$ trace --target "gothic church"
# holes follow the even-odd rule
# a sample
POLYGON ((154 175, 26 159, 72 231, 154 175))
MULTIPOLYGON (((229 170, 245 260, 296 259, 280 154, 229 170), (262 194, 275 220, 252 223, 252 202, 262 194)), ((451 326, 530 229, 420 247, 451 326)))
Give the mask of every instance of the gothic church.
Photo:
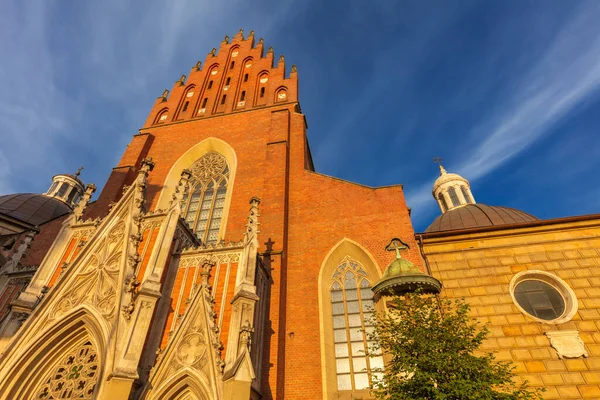
POLYGON ((368 387, 376 368, 385 366, 386 354, 364 355, 369 343, 364 333, 372 328, 365 321, 374 310, 386 311, 386 296, 420 286, 443 297, 464 298, 472 307, 473 317, 490 325, 491 334, 483 349, 515 363, 517 378, 547 389, 545 398, 600 398, 600 214, 541 221, 521 210, 477 204, 467 180, 442 168, 432 191, 442 213, 424 233, 414 233, 401 185, 375 188, 316 173, 306 132, 308 128, 298 100, 298 71, 259 40, 242 32, 228 38, 157 99, 143 127, 134 135, 95 202, 90 200, 97 187, 83 183, 78 174, 58 174, 45 194, 12 194, 0 196, 0 399, 370 399, 368 387))

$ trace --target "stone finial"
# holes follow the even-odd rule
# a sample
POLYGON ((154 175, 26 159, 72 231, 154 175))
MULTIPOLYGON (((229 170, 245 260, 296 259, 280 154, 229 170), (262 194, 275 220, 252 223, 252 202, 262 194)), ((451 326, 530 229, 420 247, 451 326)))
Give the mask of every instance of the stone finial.
POLYGON ((216 56, 216 48, 212 48, 211 52, 209 54, 213 55, 211 56, 216 56))
POLYGON ((169 90, 165 89, 161 96, 158 98, 160 98, 164 101, 166 101, 168 97, 169 93, 169 90))
POLYGON ((247 242, 251 240, 256 240, 258 232, 259 234, 258 225, 259 225, 258 218, 260 215, 258 212, 258 206, 260 203, 260 198, 253 196, 250 200, 250 205, 251 205, 247 224, 246 224, 245 241, 247 242))
POLYGON ((274 51, 273 47, 271 45, 268 50, 268 53, 273 53, 274 51))
POLYGON ((281 56, 280 54, 279 61, 281 63, 283 63, 285 61, 283 53, 281 56))
POLYGON ((248 37, 253 37, 254 35, 254 30, 250 30, 248 37))
POLYGON ((202 65, 201 61, 198 61, 195 66, 196 70, 196 71, 200 71, 201 69, 201 65, 202 65))
POLYGON ((181 205, 184 196, 187 189, 188 182, 192 175, 191 171, 187 169, 184 169, 181 174, 181 176, 177 186, 175 188, 172 198, 172 204, 177 204, 181 205))
POLYGON ((225 35, 223 42, 225 44, 229 44, 229 36, 227 35, 225 35))
POLYGON ((296 73, 297 72, 297 68, 296 65, 292 65, 291 70, 292 73, 296 73))
POLYGON ((186 76, 187 75, 183 74, 182 75, 178 81, 175 83, 180 83, 178 84, 183 85, 185 84, 186 76))
POLYGON ((140 172, 142 172, 146 174, 151 171, 152 171, 155 165, 156 164, 152 161, 152 157, 148 157, 150 158, 145 158, 141 161, 140 172))
POLYGON ((96 186, 93 184, 87 184, 85 187, 85 191, 77 204, 73 212, 75 216, 76 221, 80 220, 93 194, 96 190, 96 186))

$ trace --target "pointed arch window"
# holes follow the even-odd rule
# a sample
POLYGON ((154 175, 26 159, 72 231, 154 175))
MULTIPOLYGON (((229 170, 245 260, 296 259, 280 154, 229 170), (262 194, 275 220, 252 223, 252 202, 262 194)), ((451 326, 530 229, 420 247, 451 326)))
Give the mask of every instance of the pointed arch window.
POLYGON ((460 202, 455 189, 454 187, 450 187, 448 190, 448 193, 449 195, 453 206, 455 207, 460 205, 460 202))
POLYGON ((35 398, 44 400, 49 399, 92 399, 95 386, 98 378, 99 362, 99 358, 94 347, 89 340, 72 349, 52 368, 51 373, 43 382, 37 390, 35 398))
POLYGON ((371 284, 363 267, 358 261, 346 256, 335 270, 331 278, 331 286, 330 290, 333 322, 333 331, 335 354, 337 387, 338 391, 367 390, 372 377, 371 369, 376 368, 383 368, 383 359, 381 355, 367 356, 367 351, 371 343, 367 341, 366 333, 373 332, 373 328, 369 322, 373 308, 373 295, 371 289, 371 284))
POLYGON ((183 204, 185 221, 204 243, 213 244, 218 241, 228 184, 230 174, 228 162, 221 154, 214 152, 209 152, 191 165, 190 169, 192 176, 188 192, 184 195, 183 204))

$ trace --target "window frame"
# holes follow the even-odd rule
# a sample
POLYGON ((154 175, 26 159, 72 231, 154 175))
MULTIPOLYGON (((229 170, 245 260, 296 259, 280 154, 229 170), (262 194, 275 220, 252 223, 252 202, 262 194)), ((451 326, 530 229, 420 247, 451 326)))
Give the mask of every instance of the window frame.
POLYGON ((381 354, 371 357, 368 350, 372 346, 365 333, 365 331, 373 327, 364 321, 374 313, 375 305, 372 292, 372 278, 370 278, 366 268, 357 260, 349 256, 345 256, 338 264, 329 278, 329 304, 331 308, 331 333, 334 349, 333 356, 334 360, 333 365, 335 372, 335 379, 332 384, 339 393, 356 393, 368 390, 368 386, 357 388, 357 381, 358 375, 366 374, 367 384, 372 382, 373 373, 371 364, 375 362, 374 359, 379 359, 379 363, 383 366, 383 358, 381 354), (341 388, 339 380, 340 376, 349 376, 350 388, 341 388), (351 322, 351 316, 359 315, 360 325, 352 326, 357 321, 351 322), (340 361, 346 361, 348 370, 339 371, 340 361), (345 330, 345 340, 338 340, 337 335, 345 330), (360 370, 355 370, 357 363, 364 363, 364 368, 360 370), (352 303, 356 303, 358 307, 358 312, 349 308, 352 303), (356 295, 349 299, 347 294, 352 291, 356 291, 356 295), (348 287, 346 282, 354 281, 354 287, 348 287), (343 322, 341 326, 336 326, 336 317, 338 321, 343 322), (338 349, 342 349, 342 355, 337 354, 338 349), (366 298, 362 291, 368 291, 366 298), (346 352, 343 354, 344 344, 346 345, 346 352), (341 307, 341 313, 335 309, 341 307), (337 292, 341 297, 333 295, 337 292), (361 340, 355 340, 360 336, 361 340), (343 316, 343 321, 339 318, 343 316))
POLYGON ((569 321, 576 315, 578 308, 578 301, 574 292, 566 282, 554 274, 539 270, 530 270, 520 272, 513 277, 509 285, 509 292, 512 299, 518 310, 527 317, 539 322, 546 324, 561 324, 569 321), (540 318, 528 312, 520 305, 515 296, 515 290, 518 284, 527 280, 538 280, 547 283, 559 292, 565 303, 565 308, 562 314, 557 318, 549 320, 540 318))
POLYGON ((193 163, 190 169, 192 173, 186 192, 182 201, 182 216, 192 232, 200 237, 203 244, 217 244, 222 237, 223 222, 225 219, 231 174, 231 169, 226 157, 217 152, 212 151, 205 154, 193 163), (225 166, 221 171, 214 172, 209 176, 203 178, 193 174, 195 164, 199 163, 206 157, 217 156, 221 158, 225 166), (220 223, 216 229, 211 229, 212 223, 217 217, 220 223), (206 220, 200 219, 203 211, 207 211, 207 216, 206 220), (205 221, 204 228, 198 230, 198 226, 201 221, 205 221), (211 232, 217 231, 214 240, 210 238, 211 232), (202 204, 209 200, 208 208, 204 209, 202 204), (191 221, 188 217, 190 212, 195 213, 191 221), (196 203, 196 209, 190 210, 192 203, 196 203), (216 214, 218 209, 221 213, 218 217, 216 214), (194 201, 194 197, 197 193, 197 201, 194 201), (221 205, 217 205, 217 201, 221 201, 221 205), (210 194, 210 198, 206 197, 210 194))
POLYGON ((456 191, 455 187, 451 186, 450 186, 447 191, 452 204, 452 208, 456 207, 460 205, 461 205, 460 200, 456 191))

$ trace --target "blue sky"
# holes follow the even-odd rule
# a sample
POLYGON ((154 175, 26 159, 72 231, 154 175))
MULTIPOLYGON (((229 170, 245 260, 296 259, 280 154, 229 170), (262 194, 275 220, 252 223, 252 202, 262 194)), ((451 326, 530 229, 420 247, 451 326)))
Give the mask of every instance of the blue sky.
POLYGON ((298 65, 301 103, 309 124, 309 137, 317 171, 373 186, 403 183, 416 230, 423 230, 440 211, 429 192, 438 172, 431 158, 444 157, 446 168, 469 178, 477 202, 520 208, 543 219, 600 212, 600 24, 600 1, 525 0, 469 1, 424 0, 402 1, 328 1, 320 0, 218 1, 178 0, 168 1, 7 1, 0 2, 0 88, 0 193, 45 192, 54 173, 73 172, 83 163, 83 180, 102 186, 132 137, 142 125, 156 97, 222 41, 224 35, 252 29, 290 63, 298 65))

